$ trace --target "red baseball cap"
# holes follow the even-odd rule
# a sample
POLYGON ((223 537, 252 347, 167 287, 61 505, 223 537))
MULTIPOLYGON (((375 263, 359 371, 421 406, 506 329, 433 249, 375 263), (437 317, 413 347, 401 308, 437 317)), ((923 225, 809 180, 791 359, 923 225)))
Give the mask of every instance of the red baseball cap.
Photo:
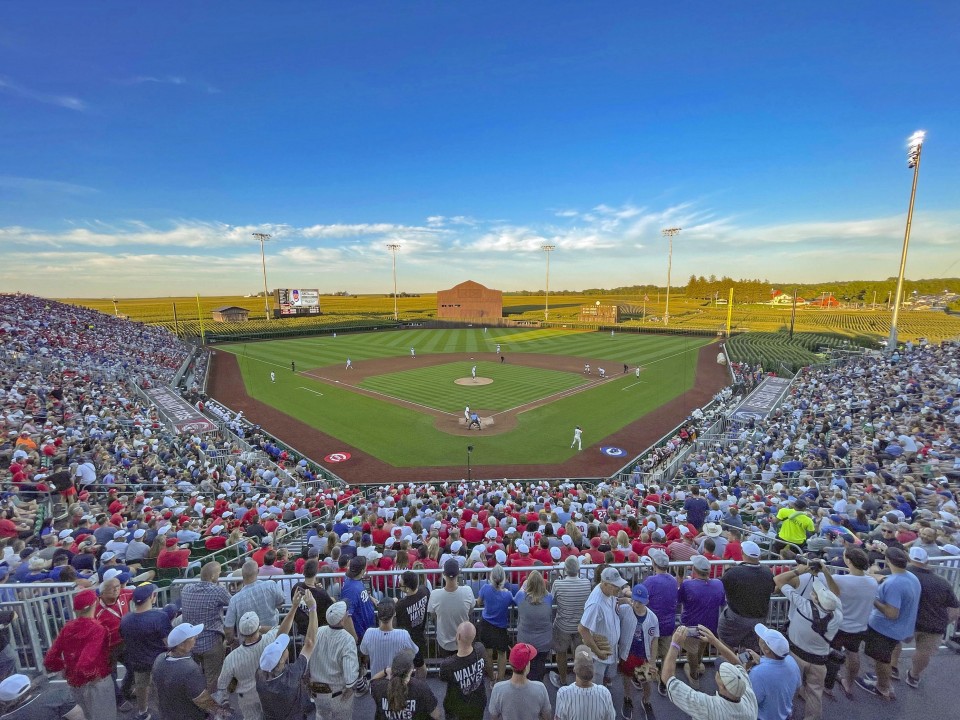
POLYGON ((172 547, 176 545, 177 545, 177 539, 174 537, 170 537, 166 539, 165 543, 167 547, 172 547))
POLYGON ((86 589, 75 595, 73 599, 73 607, 75 611, 81 611, 90 607, 96 603, 97 599, 97 595, 95 591, 91 589, 86 589))
POLYGON ((509 656, 511 667, 518 672, 525 670, 528 665, 538 654, 536 648, 529 644, 525 643, 517 643, 511 650, 509 656))

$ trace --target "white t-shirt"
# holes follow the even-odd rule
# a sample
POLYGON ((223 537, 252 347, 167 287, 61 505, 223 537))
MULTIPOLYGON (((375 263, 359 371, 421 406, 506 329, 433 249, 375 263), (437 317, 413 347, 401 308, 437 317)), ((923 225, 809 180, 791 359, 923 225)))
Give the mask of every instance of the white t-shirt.
POLYGON ((858 633, 866 630, 869 616, 873 608, 873 601, 877 595, 878 583, 872 576, 836 575, 833 578, 840 590, 840 598, 842 606, 843 620, 840 626, 840 630, 847 633, 858 633))

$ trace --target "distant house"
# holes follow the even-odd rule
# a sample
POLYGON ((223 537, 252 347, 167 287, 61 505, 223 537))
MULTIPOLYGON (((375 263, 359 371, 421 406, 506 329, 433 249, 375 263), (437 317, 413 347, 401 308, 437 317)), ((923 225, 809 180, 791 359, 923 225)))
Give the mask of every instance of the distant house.
POLYGON ((441 290, 437 292, 437 317, 442 319, 465 320, 481 320, 502 317, 502 291, 487 288, 479 283, 468 280, 447 290, 441 290))
POLYGON ((831 294, 827 295, 821 296, 814 300, 809 301, 807 305, 811 307, 826 308, 840 308, 840 302, 831 294))
POLYGON ((250 311, 245 308, 237 306, 225 306, 212 310, 212 319, 216 322, 244 322, 248 320, 250 311))
MULTIPOLYGON (((793 305, 793 299, 792 295, 776 290, 773 294, 768 304, 775 306, 793 305)), ((796 301, 798 306, 807 303, 807 301, 801 297, 798 296, 796 301)))

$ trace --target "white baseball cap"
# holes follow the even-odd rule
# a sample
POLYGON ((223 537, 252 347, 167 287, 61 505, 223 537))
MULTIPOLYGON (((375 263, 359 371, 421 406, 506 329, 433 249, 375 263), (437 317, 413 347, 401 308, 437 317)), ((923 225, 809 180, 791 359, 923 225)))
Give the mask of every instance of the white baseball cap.
POLYGON ((758 637, 764 641, 773 653, 782 658, 787 656, 790 652, 789 643, 782 633, 774 629, 767 627, 761 623, 754 625, 754 630, 758 637))
POLYGON ((198 636, 204 629, 204 624, 192 625, 188 623, 181 623, 175 627, 168 635, 167 640, 167 646, 172 648, 191 638, 198 636))
POLYGON ((283 654, 287 650, 290 640, 289 634, 281 634, 271 643, 265 648, 261 656, 259 665, 261 670, 269 672, 275 669, 283 654))
POLYGON ((5 702, 9 702, 18 699, 30 689, 31 683, 30 679, 26 675, 20 674, 14 674, 0 682, 0 701, 5 702))

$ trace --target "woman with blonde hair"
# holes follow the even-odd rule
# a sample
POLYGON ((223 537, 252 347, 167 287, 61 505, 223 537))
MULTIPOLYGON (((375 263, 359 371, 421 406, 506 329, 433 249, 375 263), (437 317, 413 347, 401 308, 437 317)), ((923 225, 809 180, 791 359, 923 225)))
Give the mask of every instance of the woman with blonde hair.
POLYGON ((543 681, 546 663, 552 650, 553 640, 552 594, 548 592, 543 576, 540 571, 534 570, 528 576, 515 600, 518 610, 517 642, 532 645, 537 651, 537 655, 531 662, 527 678, 532 681, 543 681))

